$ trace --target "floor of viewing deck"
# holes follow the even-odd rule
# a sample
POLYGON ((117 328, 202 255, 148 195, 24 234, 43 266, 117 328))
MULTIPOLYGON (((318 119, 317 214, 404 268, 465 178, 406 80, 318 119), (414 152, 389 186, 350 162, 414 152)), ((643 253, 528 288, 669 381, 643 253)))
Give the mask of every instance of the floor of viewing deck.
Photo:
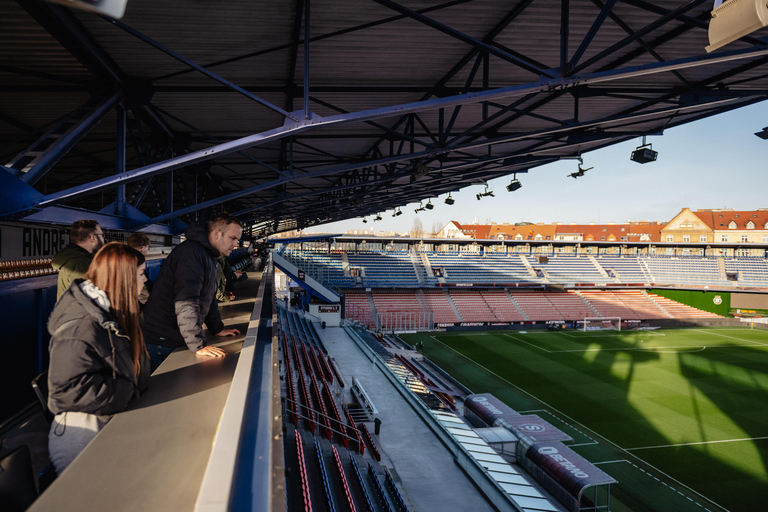
POLYGON ((65 471, 51 485, 28 510, 32 512, 49 510, 87 512, 104 510, 105 506, 113 512, 193 511, 208 462, 216 433, 253 308, 262 273, 250 272, 249 279, 236 285, 236 301, 218 305, 226 328, 237 328, 242 334, 229 338, 217 338, 206 331, 207 341, 230 352, 225 358, 203 358, 187 350, 176 350, 152 375, 149 389, 130 410, 116 415, 65 471))

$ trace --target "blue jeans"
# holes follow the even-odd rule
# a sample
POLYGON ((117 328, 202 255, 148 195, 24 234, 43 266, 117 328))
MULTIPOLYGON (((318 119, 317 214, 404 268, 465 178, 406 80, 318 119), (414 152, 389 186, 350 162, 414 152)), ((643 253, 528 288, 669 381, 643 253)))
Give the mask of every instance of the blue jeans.
POLYGON ((147 343, 146 347, 150 357, 151 373, 153 373, 162 363, 175 349, 175 347, 170 347, 159 345, 147 343))

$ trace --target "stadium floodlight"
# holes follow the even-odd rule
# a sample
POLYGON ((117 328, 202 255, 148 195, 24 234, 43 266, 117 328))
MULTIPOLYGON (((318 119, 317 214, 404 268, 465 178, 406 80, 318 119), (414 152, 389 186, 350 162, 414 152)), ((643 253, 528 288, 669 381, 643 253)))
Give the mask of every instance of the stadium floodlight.
POLYGON ((481 200, 484 197, 495 197, 493 191, 488 189, 488 184, 484 182, 485 186, 485 191, 481 193, 477 193, 476 196, 477 200, 481 200))
POLYGON ((513 176, 513 180, 508 184, 506 188, 508 192, 513 192, 521 188, 522 186, 521 182, 516 178, 516 172, 513 176))
POLYGON ((714 8, 711 12, 708 30, 708 34, 710 45, 704 48, 708 53, 768 25, 768 6, 764 0, 715 0, 714 8))
POLYGON ((382 219, 381 215, 379 214, 378 213, 374 219, 372 220, 377 221, 381 221, 382 219))
POLYGON ((445 200, 445 204, 452 205, 455 203, 455 200, 452 198, 450 192, 448 196, 445 200))
POLYGON ((393 214, 392 216, 395 217, 402 215, 402 212, 400 208, 398 208, 393 214))
POLYGON ((762 131, 758 132, 757 132, 754 134, 764 140, 768 140, 768 127, 764 127, 762 131))
POLYGON ((647 137, 643 136, 643 144, 637 147, 632 153, 630 159, 641 164, 652 162, 656 160, 658 155, 658 152, 652 150, 652 144, 646 144, 646 138, 647 137))
POLYGON ((368 218, 363 218, 362 222, 365 223, 369 222, 367 220, 367 219, 368 218))
POLYGON ((432 210, 434 207, 435 206, 431 204, 431 198, 425 206, 426 209, 428 210, 432 210))

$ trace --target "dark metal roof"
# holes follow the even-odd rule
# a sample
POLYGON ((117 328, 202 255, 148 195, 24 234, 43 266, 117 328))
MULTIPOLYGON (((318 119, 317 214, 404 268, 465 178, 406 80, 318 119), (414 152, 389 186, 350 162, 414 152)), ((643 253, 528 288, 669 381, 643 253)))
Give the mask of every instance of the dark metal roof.
POLYGON ((0 162, 7 170, 1 177, 0 217, 58 222, 64 207, 84 215, 101 210, 108 227, 130 229, 168 224, 171 232, 198 216, 224 209, 238 215, 262 234, 366 215, 565 158, 744 106, 768 98, 768 33, 765 28, 708 55, 705 50, 711 0, 647 2, 643 0, 543 0, 539 1, 459 0, 444 2, 369 0, 354 2, 333 0, 211 3, 183 0, 168 2, 131 0, 121 21, 36 0, 0 2, 0 162), (125 166, 119 156, 125 142, 125 166))

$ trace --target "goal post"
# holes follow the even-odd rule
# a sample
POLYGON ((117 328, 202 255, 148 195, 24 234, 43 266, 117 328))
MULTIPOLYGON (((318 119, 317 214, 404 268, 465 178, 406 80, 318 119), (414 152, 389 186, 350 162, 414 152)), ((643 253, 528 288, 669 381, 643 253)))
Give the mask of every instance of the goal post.
POLYGON ((621 317, 585 317, 583 323, 583 331, 614 330, 621 331, 621 317))

